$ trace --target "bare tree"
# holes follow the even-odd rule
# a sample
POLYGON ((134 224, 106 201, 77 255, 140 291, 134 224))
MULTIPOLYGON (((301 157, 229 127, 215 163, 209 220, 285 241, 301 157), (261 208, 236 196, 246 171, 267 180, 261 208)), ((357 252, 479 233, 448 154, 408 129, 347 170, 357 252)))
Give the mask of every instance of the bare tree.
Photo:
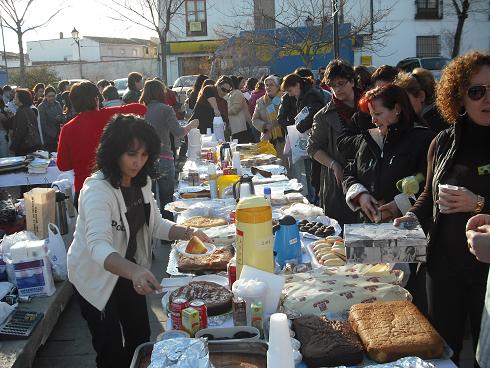
POLYGON ((453 34, 452 47, 451 57, 453 58, 459 55, 461 46, 461 37, 462 39, 464 25, 466 20, 471 13, 488 13, 488 1, 476 0, 452 0, 452 8, 457 18, 457 22, 456 29, 453 34))
POLYGON ((21 86, 25 86, 26 80, 26 72, 24 55, 23 38, 24 34, 28 32, 42 27, 49 23, 53 18, 61 12, 64 8, 60 8, 55 11, 45 20, 34 25, 30 25, 26 26, 26 20, 29 15, 30 9, 31 11, 36 0, 0 0, 1 17, 7 28, 10 29, 16 33, 19 50, 20 65, 19 74, 19 82, 21 86))
POLYGON ((182 8, 186 0, 108 0, 102 1, 104 5, 115 12, 116 16, 110 18, 118 21, 129 22, 141 27, 148 29, 157 33, 160 44, 160 52, 162 75, 162 79, 166 84, 167 80, 166 44, 169 33, 173 17, 178 15, 182 8))
MULTIPOLYGON (((229 38, 238 34, 245 39, 250 48, 268 47, 278 51, 280 55, 299 55, 307 68, 311 68, 315 55, 328 53, 333 46, 332 37, 332 23, 331 0, 283 0, 273 14, 257 10, 257 0, 245 0, 226 17, 229 23, 221 24, 217 32, 225 38, 229 38), (265 33, 256 30, 256 22, 277 26, 276 30, 265 33)), ((399 25, 381 23, 391 11, 391 7, 382 8, 372 12, 363 8, 362 4, 355 2, 355 5, 344 0, 339 1, 342 10, 340 18, 344 18, 343 14, 356 14, 356 17, 342 19, 340 23, 349 22, 351 30, 340 35, 341 39, 352 39, 356 36, 366 40, 364 44, 364 49, 374 51, 384 45, 386 37, 399 25), (352 11, 354 6, 361 6, 356 13, 352 11), (372 32, 375 24, 376 31, 372 32)))

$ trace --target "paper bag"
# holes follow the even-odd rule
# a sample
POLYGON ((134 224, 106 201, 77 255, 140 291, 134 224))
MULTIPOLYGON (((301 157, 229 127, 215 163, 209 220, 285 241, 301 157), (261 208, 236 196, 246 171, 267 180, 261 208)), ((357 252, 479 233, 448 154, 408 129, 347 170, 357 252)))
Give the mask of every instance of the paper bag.
POLYGON ((48 223, 55 223, 55 190, 51 188, 34 188, 28 192, 24 193, 25 208, 26 214, 26 224, 27 230, 34 232, 39 239, 44 239, 48 237, 48 223))

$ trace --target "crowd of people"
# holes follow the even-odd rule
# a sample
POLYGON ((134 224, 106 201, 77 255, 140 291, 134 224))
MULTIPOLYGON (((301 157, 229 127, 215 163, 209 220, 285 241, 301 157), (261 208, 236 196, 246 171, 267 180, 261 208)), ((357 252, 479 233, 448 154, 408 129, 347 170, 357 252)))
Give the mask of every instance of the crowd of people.
MULTIPOLYGON (((171 218, 162 208, 173 199, 175 174, 176 141, 181 139, 195 127, 204 134, 213 127, 214 117, 221 117, 225 123, 225 136, 241 143, 270 141, 293 178, 306 173, 308 200, 322 207, 326 215, 344 224, 364 222, 394 222, 398 227, 406 222, 420 222, 429 239, 427 264, 411 264, 407 288, 413 295, 415 304, 427 315, 454 352, 453 360, 458 363, 467 321, 469 317, 475 352, 478 344, 487 283, 489 251, 480 246, 479 234, 488 234, 488 217, 469 220, 473 214, 490 214, 490 52, 470 52, 451 61, 437 82, 428 70, 416 68, 409 74, 386 64, 374 70, 361 66, 354 67, 344 60, 336 59, 318 70, 318 79, 310 69, 300 68, 285 76, 271 74, 259 78, 222 75, 216 81, 203 74, 198 76, 183 106, 178 106, 176 94, 157 78, 145 80, 140 73, 129 73, 128 90, 121 99, 111 81, 83 82, 72 85, 62 80, 56 88, 38 83, 31 89, 4 87, 0 101, 0 156, 25 155, 41 148, 56 153, 59 170, 73 170, 75 174, 75 203, 80 198, 80 223, 84 222, 84 231, 78 234, 68 256, 72 258, 72 280, 79 294, 84 315, 89 324, 101 362, 105 359, 107 341, 99 311, 114 309, 107 326, 124 319, 131 330, 126 307, 120 306, 118 300, 129 293, 146 294, 157 286, 151 275, 128 263, 146 265, 149 253, 106 244, 112 236, 118 239, 117 226, 121 217, 118 208, 128 209, 122 225, 135 237, 146 221, 151 231, 145 233, 145 247, 152 236, 168 239, 188 238, 191 233, 206 238, 202 232, 155 219, 147 175, 152 177, 153 192, 158 192, 162 217, 171 218), (291 161, 288 131, 291 127, 307 137, 307 146, 299 166, 291 161), (76 257, 87 258, 87 244, 97 264, 75 263, 76 257), (96 292, 102 285, 110 287, 103 301, 96 292), (99 220, 104 216, 116 219, 103 229, 99 220), (121 276, 134 282, 119 281, 108 274, 121 276), (122 257, 109 257, 113 246, 122 257), (91 267, 95 271, 89 275, 81 274, 91 267), (103 201, 100 193, 106 193, 109 198, 103 201)), ((490 350, 489 337, 481 330, 486 349, 479 348, 480 362, 487 358, 483 352, 490 350)), ((119 349, 119 332, 109 340, 118 341, 109 348, 111 355, 119 349)), ((147 338, 148 331, 143 328, 133 345, 147 338)))

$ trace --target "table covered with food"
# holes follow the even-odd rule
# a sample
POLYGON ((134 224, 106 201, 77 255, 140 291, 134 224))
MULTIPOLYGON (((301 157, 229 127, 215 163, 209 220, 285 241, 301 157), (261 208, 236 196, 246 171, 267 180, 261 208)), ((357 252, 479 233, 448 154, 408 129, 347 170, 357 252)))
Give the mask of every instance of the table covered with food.
POLYGON ((376 367, 454 367, 450 360, 452 352, 430 323, 411 301, 413 296, 403 287, 407 279, 408 263, 425 262, 426 238, 419 226, 400 229, 390 224, 351 224, 342 229, 336 220, 325 216, 322 209, 308 202, 302 194, 302 185, 287 176, 287 170, 268 143, 253 144, 217 143, 209 136, 202 136, 198 153, 187 161, 181 174, 174 201, 164 208, 173 213, 178 224, 201 228, 213 242, 205 243, 197 238, 173 244, 167 269, 169 277, 162 280, 162 307, 168 316, 166 331, 154 342, 141 345, 134 354, 132 367, 340 367, 345 366, 376 367))

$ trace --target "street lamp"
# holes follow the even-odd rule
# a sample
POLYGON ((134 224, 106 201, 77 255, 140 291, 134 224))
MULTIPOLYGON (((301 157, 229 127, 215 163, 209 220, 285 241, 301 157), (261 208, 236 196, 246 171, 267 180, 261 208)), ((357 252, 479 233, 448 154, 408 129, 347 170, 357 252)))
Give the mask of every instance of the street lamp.
POLYGON ((82 69, 81 56, 80 43, 80 39, 78 30, 74 27, 74 28, 71 33, 73 39, 76 43, 78 48, 78 58, 79 68, 80 78, 83 79, 82 69))
POLYGON ((308 14, 308 16, 305 21, 305 24, 307 28, 311 28, 313 26, 314 22, 314 21, 308 14))

